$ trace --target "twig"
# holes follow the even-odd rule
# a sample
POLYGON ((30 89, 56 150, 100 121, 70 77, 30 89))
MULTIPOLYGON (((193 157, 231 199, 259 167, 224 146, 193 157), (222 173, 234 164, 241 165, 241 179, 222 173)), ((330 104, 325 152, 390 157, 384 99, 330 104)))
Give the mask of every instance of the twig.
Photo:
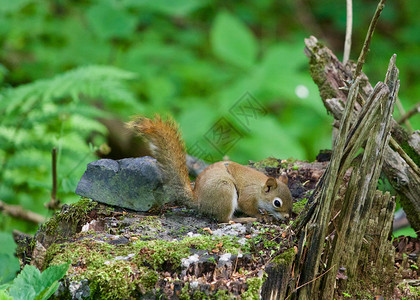
POLYGON ((343 66, 344 64, 345 66, 348 61, 350 56, 351 46, 352 26, 353 15, 352 10, 352 0, 346 0, 346 31, 344 48, 343 61, 343 66))
POLYGON ((354 79, 358 77, 361 73, 362 68, 365 62, 366 56, 369 49, 370 43, 376 26, 381 13, 384 7, 386 0, 381 0, 378 4, 377 8, 369 26, 368 32, 366 37, 359 57, 357 63, 356 69, 354 75, 354 79))
POLYGON ((56 200, 57 186, 57 149, 54 147, 52 150, 52 191, 51 200, 54 201, 56 200))
MULTIPOLYGON (((396 106, 400 115, 403 116, 407 113, 406 112, 399 98, 400 97, 397 97, 396 104, 396 106)), ((413 131, 413 129, 409 121, 407 120, 404 121, 404 122, 409 132, 412 133, 413 131)), ((402 123, 397 123, 400 124, 402 123)))
POLYGON ((233 276, 233 275, 236 271, 238 261, 238 257, 237 255, 235 263, 235 267, 234 268, 231 276, 233 276))
POLYGON ((410 118, 415 115, 415 114, 420 113, 420 101, 417 105, 406 113, 403 113, 403 116, 398 120, 398 124, 401 124, 405 122, 410 118))
POLYGON ((45 217, 32 211, 26 210, 19 205, 14 205, 8 204, 0 200, 0 211, 4 212, 5 213, 14 217, 20 218, 37 224, 39 223, 43 223, 45 221, 45 217))
POLYGON ((416 164, 411 158, 411 157, 406 154, 406 153, 391 135, 389 142, 390 145, 405 161, 413 170, 416 173, 420 176, 420 169, 416 164))
POLYGON ((50 202, 45 205, 45 207, 51 210, 56 210, 60 208, 60 201, 57 197, 57 149, 54 147, 52 150, 52 187, 51 198, 50 202))

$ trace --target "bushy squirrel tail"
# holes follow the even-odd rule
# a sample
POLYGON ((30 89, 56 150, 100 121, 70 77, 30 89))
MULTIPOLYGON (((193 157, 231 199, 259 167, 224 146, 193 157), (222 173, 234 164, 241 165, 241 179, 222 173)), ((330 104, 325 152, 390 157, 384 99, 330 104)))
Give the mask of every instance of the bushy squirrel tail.
POLYGON ((138 116, 131 121, 127 123, 127 127, 133 130, 137 134, 145 139, 150 145, 153 157, 157 159, 159 167, 162 173, 171 198, 182 203, 190 203, 193 199, 193 194, 186 164, 186 154, 184 141, 181 137, 177 124, 171 119, 165 121, 158 115, 152 120, 144 117, 138 116))

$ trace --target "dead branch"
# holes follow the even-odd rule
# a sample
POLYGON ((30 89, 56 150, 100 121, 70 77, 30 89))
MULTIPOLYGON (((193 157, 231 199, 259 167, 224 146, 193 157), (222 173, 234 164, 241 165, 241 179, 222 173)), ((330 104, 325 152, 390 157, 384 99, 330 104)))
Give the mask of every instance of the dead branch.
POLYGON ((367 53, 369 49, 370 43, 379 18, 382 11, 384 7, 386 1, 385 0, 381 0, 378 4, 377 8, 369 26, 368 32, 365 39, 360 55, 358 59, 356 69, 354 74, 354 78, 357 78, 360 74, 362 70, 363 65, 364 65, 367 53))
POLYGON ((45 204, 45 207, 49 209, 50 210, 55 210, 59 209, 61 205, 60 203, 60 199, 57 198, 57 149, 54 147, 52 150, 52 186, 51 199, 49 203, 45 204))
POLYGON ((343 60, 343 64, 346 65, 348 61, 350 56, 351 46, 352 26, 353 17, 352 0, 346 0, 346 31, 344 49, 343 60))
POLYGON ((415 115, 415 114, 420 113, 420 101, 416 106, 403 115, 398 121, 398 124, 401 124, 405 122, 410 118, 415 115))
POLYGON ((45 222, 46 218, 43 216, 34 212, 27 210, 26 210, 19 205, 11 205, 4 202, 0 200, 0 211, 4 212, 6 214, 10 215, 14 217, 20 218, 30 222, 38 224, 41 223, 45 222))
MULTIPOLYGON (((392 137, 403 151, 406 155, 401 155, 402 151, 392 149, 388 144, 386 148, 383 167, 384 172, 391 184, 400 195, 402 200, 403 207, 406 212, 411 225, 416 230, 420 230, 420 203, 419 199, 420 191, 420 177, 417 170, 414 166, 418 166, 420 159, 420 133, 417 131, 410 136, 393 118, 391 121, 391 133, 392 137)), ((305 52, 310 59, 310 68, 311 74, 320 91, 321 98, 327 110, 332 113, 336 120, 341 120, 343 114, 344 106, 347 102, 349 93, 344 82, 351 82, 353 78, 349 69, 344 67, 331 50, 319 43, 316 38, 312 37, 304 41, 306 45, 305 52)), ((366 100, 373 91, 373 88, 362 71, 360 82, 358 98, 366 100)), ((362 107, 356 103, 353 109, 353 116, 357 115, 361 111, 362 107)), ((390 77, 397 76, 394 74, 388 74, 386 80, 387 81, 393 82, 390 77)))

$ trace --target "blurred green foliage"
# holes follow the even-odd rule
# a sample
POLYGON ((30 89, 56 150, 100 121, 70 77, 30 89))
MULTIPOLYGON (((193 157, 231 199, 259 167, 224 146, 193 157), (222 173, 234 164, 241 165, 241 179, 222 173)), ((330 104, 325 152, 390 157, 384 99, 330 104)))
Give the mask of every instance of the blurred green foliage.
MULTIPOLYGON (((95 150, 106 141, 107 131, 98 118, 116 118, 126 121, 131 115, 140 113, 151 116, 156 113, 173 115, 180 126, 189 149, 198 144, 217 161, 225 154, 233 160, 243 163, 250 159, 257 160, 270 156, 313 160, 319 149, 330 148, 330 125, 332 118, 327 115, 318 96, 318 91, 308 73, 307 60, 303 53, 303 38, 314 34, 341 56, 345 30, 345 1, 325 0, 276 1, 272 0, 225 1, 193 0, 77 0, 73 1, 55 0, 0 0, 0 82, 2 87, 0 99, 0 183, 0 199, 10 204, 19 204, 28 209, 46 215, 43 204, 49 201, 51 188, 50 153, 53 147, 59 149, 58 174, 59 180, 58 197, 68 203, 78 198, 72 193, 88 162, 96 159, 95 150), (206 135, 222 116, 236 129, 241 139, 225 153, 220 153, 209 144, 206 135), (254 100, 265 112, 251 119, 246 126, 232 114, 232 109, 244 95, 251 95, 254 100)), ((407 110, 420 99, 419 71, 420 2, 406 0, 388 3, 380 20, 366 64, 366 71, 373 81, 382 80, 391 55, 398 52, 397 62, 401 72, 400 97, 407 110)), ((377 1, 354 2, 354 26, 352 59, 357 57, 377 1)), ((0 214, 0 230, 9 231, 14 228, 33 233, 35 226, 0 214)), ((412 118, 413 128, 420 128, 420 119, 412 118)))
POLYGON ((5 283, 11 281, 16 275, 16 273, 19 269, 19 261, 14 255, 16 249, 16 245, 13 240, 12 235, 4 232, 0 232, 0 241, 2 242, 2 246, 0 248, 0 286, 5 283))
MULTIPOLYGON (((129 92, 125 82, 135 77, 133 73, 106 66, 89 66, 76 69, 46 80, 39 80, 10 89, 5 89, 0 97, 0 111, 3 117, 0 122, 0 160, 1 164, 0 175, 0 199, 8 203, 21 205, 25 208, 38 213, 45 213, 43 205, 50 197, 52 181, 51 160, 51 151, 55 146, 57 153, 59 197, 65 202, 77 199, 74 193, 75 188, 80 176, 86 168, 86 164, 96 159, 95 152, 100 144, 105 143, 106 129, 96 118, 111 116, 107 111, 118 113, 127 109, 132 109, 138 106, 133 94, 129 92), (98 109, 95 103, 100 103, 102 109, 98 109)), ((0 226, 16 228, 23 231, 28 231, 27 223, 17 222, 8 216, 0 215, 0 226)))

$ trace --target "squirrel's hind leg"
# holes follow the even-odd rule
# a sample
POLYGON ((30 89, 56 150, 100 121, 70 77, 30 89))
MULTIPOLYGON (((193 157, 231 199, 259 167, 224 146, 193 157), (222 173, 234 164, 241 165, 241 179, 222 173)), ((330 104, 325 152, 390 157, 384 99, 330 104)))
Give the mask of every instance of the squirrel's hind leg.
POLYGON ((232 218, 232 222, 233 221, 237 223, 250 223, 257 222, 258 220, 257 218, 253 217, 242 217, 238 218, 232 218))
POLYGON ((233 214, 238 206, 238 196, 237 191, 233 183, 230 179, 223 179, 219 178, 210 182, 206 182, 207 187, 202 185, 198 193, 198 198, 199 208, 202 213, 208 214, 216 218, 220 222, 227 222, 232 219, 233 214))

